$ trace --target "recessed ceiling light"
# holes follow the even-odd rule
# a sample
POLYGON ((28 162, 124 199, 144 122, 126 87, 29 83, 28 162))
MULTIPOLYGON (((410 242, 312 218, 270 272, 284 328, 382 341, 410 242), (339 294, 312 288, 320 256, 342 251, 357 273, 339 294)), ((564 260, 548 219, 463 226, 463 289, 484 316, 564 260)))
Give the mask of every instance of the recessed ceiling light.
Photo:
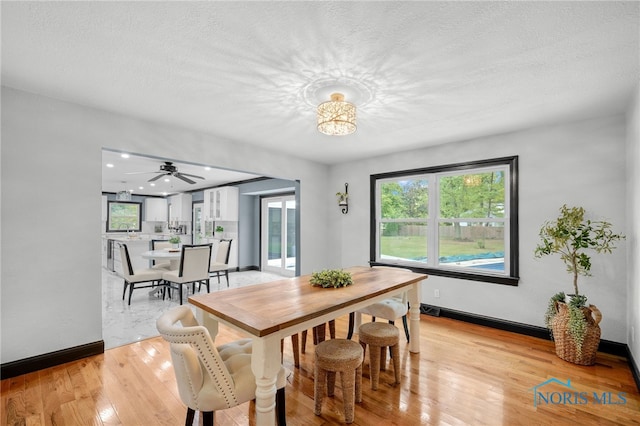
POLYGON ((109 163, 108 164, 107 162, 106 167, 111 168, 115 167, 114 166, 113 164, 109 163))
POLYGON ((139 189, 142 190, 145 188, 143 186, 139 186, 139 189))
POLYGON ((166 182, 170 182, 170 179, 169 178, 165 178, 164 181, 166 182))
POLYGON ((155 183, 150 183, 150 186, 153 186, 151 187, 155 186, 155 183))
POLYGON ((130 156, 129 154, 125 153, 121 153, 121 157, 124 158, 129 158, 130 156))
POLYGON ((211 167, 206 166, 206 167, 203 168, 208 171, 211 170, 211 167))
POLYGON ((166 192, 162 192, 163 197, 164 196, 168 195, 168 193, 166 192))

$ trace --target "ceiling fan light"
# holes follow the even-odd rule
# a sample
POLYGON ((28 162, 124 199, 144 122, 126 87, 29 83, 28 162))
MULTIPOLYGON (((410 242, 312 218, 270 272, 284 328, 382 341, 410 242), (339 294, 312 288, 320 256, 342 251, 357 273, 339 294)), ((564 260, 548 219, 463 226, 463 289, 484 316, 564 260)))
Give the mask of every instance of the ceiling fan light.
POLYGON ((348 102, 344 101, 344 96, 340 93, 333 93, 330 100, 319 105, 317 109, 317 128, 321 133, 333 136, 336 135, 347 135, 356 131, 356 109, 354 105, 348 102))

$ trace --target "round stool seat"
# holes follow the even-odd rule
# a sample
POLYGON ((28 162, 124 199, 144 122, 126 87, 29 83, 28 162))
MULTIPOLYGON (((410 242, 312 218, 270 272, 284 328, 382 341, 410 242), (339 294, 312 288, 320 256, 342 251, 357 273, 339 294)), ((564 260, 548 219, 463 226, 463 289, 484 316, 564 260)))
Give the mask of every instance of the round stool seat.
POLYGON ((363 360, 363 350, 360 344, 354 341, 343 339, 332 339, 321 342, 315 349, 315 361, 322 369, 335 372, 353 370, 359 366, 363 360))
POLYGON ((379 322, 369 322, 361 325, 359 329, 359 341, 365 343, 376 346, 393 346, 399 342, 399 331, 395 326, 387 323, 379 322))

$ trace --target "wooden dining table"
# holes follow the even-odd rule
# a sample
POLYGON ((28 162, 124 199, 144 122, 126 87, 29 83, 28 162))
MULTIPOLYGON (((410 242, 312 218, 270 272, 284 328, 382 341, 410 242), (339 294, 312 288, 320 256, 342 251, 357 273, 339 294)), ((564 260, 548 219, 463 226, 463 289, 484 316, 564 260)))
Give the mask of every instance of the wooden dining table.
POLYGON ((312 328, 392 296, 408 290, 410 330, 411 337, 409 351, 418 354, 420 346, 420 284, 428 275, 392 268, 372 268, 365 266, 356 266, 344 269, 352 274, 353 284, 346 287, 336 288, 315 287, 310 284, 311 274, 212 293, 189 296, 189 302, 197 307, 196 314, 201 324, 207 327, 213 339, 217 335, 219 323, 248 334, 253 339, 252 370, 256 379, 256 400, 255 405, 257 425, 275 425, 275 402, 277 374, 281 367, 281 339, 312 328))

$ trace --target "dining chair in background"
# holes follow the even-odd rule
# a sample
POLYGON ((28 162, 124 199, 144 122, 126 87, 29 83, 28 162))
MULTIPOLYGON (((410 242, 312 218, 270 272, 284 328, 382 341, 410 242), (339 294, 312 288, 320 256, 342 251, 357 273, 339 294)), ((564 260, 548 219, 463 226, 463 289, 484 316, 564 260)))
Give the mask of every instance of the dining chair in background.
POLYGON ((123 301, 128 287, 129 289, 128 305, 131 304, 132 291, 136 288, 148 288, 158 286, 163 278, 163 274, 162 270, 148 268, 146 269, 134 270, 131 263, 127 245, 123 243, 120 243, 120 252, 122 265, 122 269, 124 281, 123 296, 123 301), (139 286, 135 286, 142 283, 148 283, 147 285, 139 286))
MULTIPOLYGON (((216 347, 207 329, 197 323, 190 306, 179 306, 168 311, 157 319, 156 326, 163 338, 170 343, 170 350, 180 398, 187 407, 186 424, 192 425, 196 411, 201 411, 204 426, 213 426, 215 411, 226 409, 256 399, 256 380, 251 368, 252 339, 244 339, 224 344, 216 347)), ((278 424, 282 426, 286 424, 285 396, 286 370, 281 366, 276 379, 276 409, 278 424)))
POLYGON ((210 276, 217 276, 218 280, 218 283, 220 283, 220 275, 224 273, 227 283, 227 287, 229 287, 229 277, 228 273, 229 267, 229 262, 230 252, 232 241, 231 239, 220 239, 217 251, 215 258, 212 256, 209 269, 210 276))
MULTIPOLYGON (((409 307, 407 291, 402 292, 404 293, 383 300, 351 313, 350 313, 347 339, 351 339, 353 334, 354 327, 360 327, 360 318, 363 313, 371 316, 374 323, 377 317, 386 319, 392 326, 397 318, 402 318, 406 338, 408 343, 410 340, 410 336, 407 317, 409 307)), ((402 268, 392 268, 394 269, 412 272, 410 269, 402 268)), ((391 268, 393 267, 373 266, 374 269, 383 268, 391 268)))
MULTIPOLYGON (((157 240, 153 239, 155 240, 151 240, 151 250, 161 250, 171 248, 172 244, 167 240, 157 240)), ((160 260, 160 261, 153 259, 151 268, 154 269, 166 270, 170 270, 171 261, 167 260, 160 260)))
POLYGON ((210 242, 209 244, 191 245, 183 245, 181 255, 179 269, 162 272, 162 279, 165 281, 169 291, 175 289, 179 291, 180 306, 182 305, 183 297, 183 285, 188 284, 192 284, 192 292, 195 292, 195 284, 205 284, 209 293, 210 289, 209 267, 212 245, 210 242))

